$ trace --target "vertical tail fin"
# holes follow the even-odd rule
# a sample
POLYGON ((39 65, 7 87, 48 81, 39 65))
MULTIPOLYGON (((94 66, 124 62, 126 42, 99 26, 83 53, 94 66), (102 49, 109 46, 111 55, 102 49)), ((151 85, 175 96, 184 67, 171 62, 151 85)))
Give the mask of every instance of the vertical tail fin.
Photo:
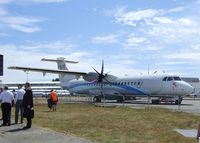
MULTIPOLYGON (((75 61, 69 61, 64 59, 66 58, 60 57, 56 59, 44 59, 46 58, 41 59, 41 61, 56 62, 57 64, 58 69, 61 70, 68 70, 67 65, 66 67, 66 63, 68 63, 75 64, 79 62, 75 61)), ((59 74, 59 80, 62 82, 66 82, 76 78, 74 75, 69 75, 59 74)))

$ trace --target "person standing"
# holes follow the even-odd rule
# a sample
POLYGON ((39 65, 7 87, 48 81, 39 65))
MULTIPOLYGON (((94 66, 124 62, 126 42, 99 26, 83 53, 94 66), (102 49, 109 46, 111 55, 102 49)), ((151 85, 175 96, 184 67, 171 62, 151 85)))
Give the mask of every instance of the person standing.
POLYGON ((52 89, 50 95, 51 102, 52 106, 51 111, 56 111, 56 107, 58 99, 58 97, 56 91, 52 89))
POLYGON ((197 136, 196 137, 197 143, 199 143, 200 139, 199 141, 200 135, 200 122, 197 128, 197 136))
POLYGON ((18 85, 18 91, 16 92, 15 101, 14 99, 15 103, 15 124, 18 124, 19 111, 20 111, 20 115, 21 119, 20 117, 21 121, 20 119, 21 123, 20 121, 21 125, 23 122, 23 109, 22 105, 23 99, 25 92, 25 91, 22 87, 22 85, 18 85))
POLYGON ((7 86, 4 86, 4 88, 3 92, 2 92, 0 97, 2 110, 3 114, 3 124, 1 125, 6 126, 6 125, 10 126, 11 120, 11 109, 12 103, 14 99, 14 97, 12 93, 12 92, 9 91, 7 86))
POLYGON ((14 98, 16 97, 16 92, 14 88, 12 91, 14 98))
POLYGON ((32 122, 31 115, 31 111, 33 107, 33 96, 32 91, 30 85, 29 81, 28 83, 27 81, 25 84, 25 92, 22 103, 22 107, 24 108, 24 116, 27 120, 27 125, 22 129, 26 129, 31 128, 32 122))

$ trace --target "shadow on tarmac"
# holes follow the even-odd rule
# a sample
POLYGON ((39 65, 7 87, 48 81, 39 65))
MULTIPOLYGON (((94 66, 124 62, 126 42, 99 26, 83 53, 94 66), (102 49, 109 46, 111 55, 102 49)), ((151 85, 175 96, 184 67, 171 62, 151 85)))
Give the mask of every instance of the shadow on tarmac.
MULTIPOLYGON (((177 104, 171 103, 166 103, 162 102, 159 104, 155 104, 149 103, 142 101, 126 101, 123 103, 109 102, 105 102, 105 104, 110 104, 108 103, 113 104, 125 104, 129 105, 133 104, 131 105, 135 104, 138 105, 136 104, 141 105, 149 105, 147 104, 152 105, 160 105, 160 106, 164 105, 162 106, 166 105, 179 106, 177 104)), ((193 104, 182 104, 184 103, 180 104, 182 106, 193 106, 193 104)), ((102 101, 101 103, 103 103, 102 101)))
POLYGON ((4 132, 15 132, 24 131, 26 129, 20 128, 15 128, 17 129, 12 129, 4 132))

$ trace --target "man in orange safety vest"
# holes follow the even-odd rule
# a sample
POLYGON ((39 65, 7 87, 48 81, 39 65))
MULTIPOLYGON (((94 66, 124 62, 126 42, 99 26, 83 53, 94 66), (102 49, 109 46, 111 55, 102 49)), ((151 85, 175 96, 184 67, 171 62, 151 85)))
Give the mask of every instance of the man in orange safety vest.
POLYGON ((55 90, 52 89, 50 95, 51 102, 52 106, 51 111, 56 111, 56 107, 58 100, 58 96, 55 90))

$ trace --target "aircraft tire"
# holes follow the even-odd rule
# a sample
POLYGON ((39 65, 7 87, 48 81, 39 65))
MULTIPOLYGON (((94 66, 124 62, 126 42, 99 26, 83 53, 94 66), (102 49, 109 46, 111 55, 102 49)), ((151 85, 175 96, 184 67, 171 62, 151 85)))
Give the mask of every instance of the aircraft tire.
POLYGON ((152 104, 159 104, 161 102, 158 100, 152 100, 152 104))
POLYGON ((175 103, 177 105, 181 104, 181 100, 176 100, 175 103))
POLYGON ((95 96, 94 98, 94 102, 101 102, 101 97, 95 96))
POLYGON ((117 103, 123 103, 124 101, 123 97, 121 96, 117 98, 117 103))

